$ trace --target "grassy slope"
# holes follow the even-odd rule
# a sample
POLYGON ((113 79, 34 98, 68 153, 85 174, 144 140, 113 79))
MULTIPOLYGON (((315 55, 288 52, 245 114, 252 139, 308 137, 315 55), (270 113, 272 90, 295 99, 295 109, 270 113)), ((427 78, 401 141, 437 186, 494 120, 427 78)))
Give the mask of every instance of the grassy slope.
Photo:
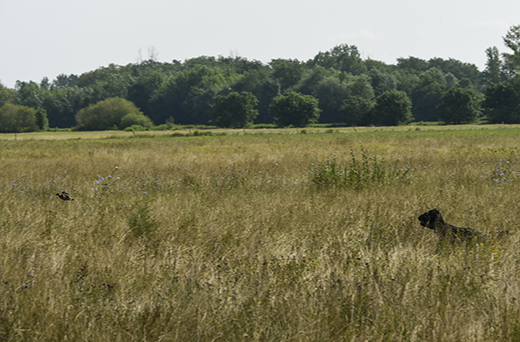
POLYGON ((514 340, 520 338, 518 233, 503 242, 451 246, 438 241, 430 230, 420 227, 416 216, 436 206, 449 222, 487 232, 504 229, 518 232, 519 174, 517 147, 519 129, 369 132, 361 134, 314 134, 132 139, 38 140, 0 141, 0 194, 0 282, 0 340, 55 340, 116 341, 141 340, 343 340, 494 341, 514 340), (350 145, 359 161, 359 146, 392 164, 398 159, 412 170, 407 179, 368 183, 365 187, 315 187, 308 171, 334 154, 341 166, 351 163, 350 145), (64 203, 53 194, 66 188, 77 200, 64 203))

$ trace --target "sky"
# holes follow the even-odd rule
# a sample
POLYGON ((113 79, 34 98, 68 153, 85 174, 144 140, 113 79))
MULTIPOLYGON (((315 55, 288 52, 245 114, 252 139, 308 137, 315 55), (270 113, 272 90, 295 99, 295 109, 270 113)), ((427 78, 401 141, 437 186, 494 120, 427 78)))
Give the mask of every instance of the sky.
POLYGON ((356 45, 363 59, 371 58, 393 65, 398 58, 412 56, 428 60, 435 57, 450 58, 477 65, 481 71, 485 68, 487 48, 495 46, 502 52, 509 52, 502 40, 511 26, 520 24, 520 1, 513 0, 309 0, 31 0, 0 0, 0 83, 13 89, 17 80, 40 82, 44 76, 52 80, 59 74, 81 74, 110 64, 125 65, 149 58, 151 51, 160 62, 180 61, 201 56, 238 56, 267 63, 272 59, 281 58, 305 61, 340 44, 356 45))

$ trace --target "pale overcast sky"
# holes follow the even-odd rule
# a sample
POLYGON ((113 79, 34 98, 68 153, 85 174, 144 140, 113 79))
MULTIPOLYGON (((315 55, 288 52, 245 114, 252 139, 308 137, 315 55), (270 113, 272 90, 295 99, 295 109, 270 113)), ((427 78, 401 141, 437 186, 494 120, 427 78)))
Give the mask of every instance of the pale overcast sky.
POLYGON ((59 74, 80 74, 111 63, 122 65, 137 62, 140 50, 143 59, 148 59, 148 51, 152 46, 158 54, 158 61, 182 60, 200 56, 237 56, 266 63, 275 58, 290 58, 305 61, 340 44, 356 45, 365 59, 370 58, 395 65, 397 58, 412 56, 427 59, 435 57, 452 58, 475 64, 482 70, 486 62, 485 49, 496 45, 501 52, 506 52, 502 39, 512 25, 520 25, 520 0, 356 0, 92 0, 0 0, 0 82, 11 89, 17 80, 40 82, 44 76, 52 80, 59 74))

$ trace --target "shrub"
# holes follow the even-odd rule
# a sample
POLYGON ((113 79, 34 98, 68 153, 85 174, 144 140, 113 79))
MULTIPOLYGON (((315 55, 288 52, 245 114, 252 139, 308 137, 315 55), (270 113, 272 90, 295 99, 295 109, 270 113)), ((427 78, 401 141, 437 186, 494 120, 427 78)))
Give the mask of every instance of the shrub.
POLYGON ((76 118, 80 130, 99 130, 122 129, 135 124, 143 126, 152 126, 151 120, 147 117, 130 101, 120 98, 111 98, 97 103, 81 110, 76 114, 76 118))
POLYGON ((123 130, 128 127, 139 126, 145 128, 149 128, 153 126, 151 119, 141 113, 142 114, 134 113, 129 113, 121 119, 121 121, 118 127, 119 129, 123 129, 123 130))
POLYGON ((410 168, 407 166, 401 169, 398 167, 399 160, 396 161, 394 165, 387 165, 384 160, 380 160, 374 155, 368 156, 361 145, 361 163, 356 159, 355 154, 352 148, 350 149, 351 159, 349 164, 343 167, 337 164, 335 154, 332 159, 327 159, 325 162, 319 163, 317 167, 311 170, 310 174, 312 182, 320 187, 327 186, 344 186, 363 187, 371 183, 381 183, 392 180, 401 179, 411 172, 410 168))
POLYGON ((12 104, 4 104, 0 109, 0 132, 5 133, 30 132, 37 131, 39 128, 37 124, 36 115, 36 109, 12 104))

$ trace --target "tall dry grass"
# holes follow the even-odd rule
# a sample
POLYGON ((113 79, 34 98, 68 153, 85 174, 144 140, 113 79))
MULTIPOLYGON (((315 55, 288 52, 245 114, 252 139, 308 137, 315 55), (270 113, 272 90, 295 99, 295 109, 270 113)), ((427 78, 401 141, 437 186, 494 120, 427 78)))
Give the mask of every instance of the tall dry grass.
POLYGON ((520 168, 517 149, 518 129, 426 132, 385 132, 354 134, 304 134, 285 136, 233 136, 131 139, 0 141, 0 341, 133 341, 219 341, 238 340, 281 341, 289 340, 310 341, 364 340, 373 341, 511 341, 520 339, 518 226, 517 222, 520 168), (332 183, 327 186, 314 185, 311 171, 335 155, 337 165, 346 166, 351 162, 350 148, 361 161, 361 147, 380 162, 410 169, 405 178, 387 177, 358 186, 332 183), (507 239, 483 244, 445 244, 418 223, 417 215, 436 206, 450 223, 476 228, 485 233, 505 229, 516 232, 507 239), (54 195, 64 189, 70 192, 76 201, 64 202, 54 195))

